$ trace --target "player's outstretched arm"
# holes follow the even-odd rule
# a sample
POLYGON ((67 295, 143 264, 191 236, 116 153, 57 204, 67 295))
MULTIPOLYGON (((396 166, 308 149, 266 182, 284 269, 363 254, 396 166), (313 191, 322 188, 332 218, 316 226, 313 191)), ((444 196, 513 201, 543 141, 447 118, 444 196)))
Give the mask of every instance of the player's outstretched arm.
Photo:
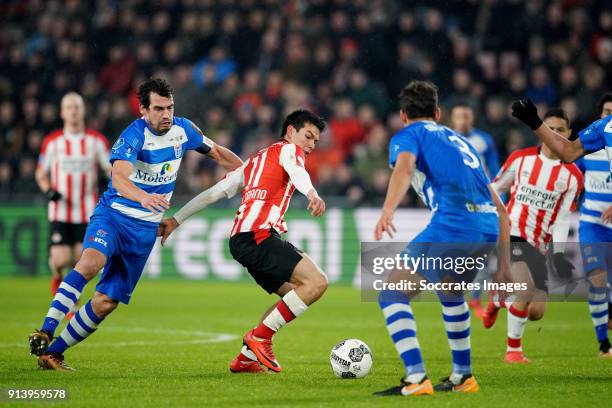
POLYGON ((235 170, 240 167, 243 163, 241 159, 237 155, 227 148, 219 145, 215 143, 207 154, 211 158, 219 163, 227 171, 231 171, 235 170))
POLYGON ((244 187, 244 181, 243 172, 245 165, 227 174, 226 177, 208 189, 199 194, 191 200, 175 213, 173 217, 162 220, 158 229, 157 235, 162 237, 161 245, 163 246, 170 235, 181 224, 191 216, 224 197, 231 198, 244 187))
POLYGON ((579 139, 572 141, 566 139, 549 128, 538 116, 537 109, 533 102, 529 99, 523 99, 514 102, 512 106, 512 115, 530 127, 542 142, 547 146, 565 162, 572 162, 583 156, 587 153, 579 139))
POLYGON ((375 240, 381 240, 384 231, 393 239, 396 229, 393 223, 393 215, 395 210, 399 205, 402 199, 406 194, 410 186, 416 162, 416 157, 413 153, 407 152, 401 152, 398 156, 392 173, 389 182, 387 193, 380 218, 375 228, 374 235, 375 240))
POLYGON ((309 175, 303 165, 303 153, 299 158, 297 155, 297 149, 295 144, 288 144, 282 147, 280 158, 280 162, 287 173, 292 183, 296 188, 300 192, 307 197, 309 201, 307 209, 316 217, 320 216, 324 213, 326 206, 324 200, 320 198, 313 185, 309 175))
POLYGON ((150 194, 139 188, 133 183, 129 179, 133 166, 128 160, 114 160, 112 168, 112 185, 123 197, 141 204, 145 208, 157 214, 162 212, 169 208, 170 204, 169 203, 163 194, 150 194))

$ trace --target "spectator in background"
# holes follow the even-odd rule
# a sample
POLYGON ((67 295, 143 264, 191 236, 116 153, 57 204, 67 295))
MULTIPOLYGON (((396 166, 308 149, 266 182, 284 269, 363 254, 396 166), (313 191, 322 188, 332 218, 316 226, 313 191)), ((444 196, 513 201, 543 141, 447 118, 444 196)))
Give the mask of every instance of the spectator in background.
POLYGON ((101 89, 105 90, 110 93, 116 95, 126 95, 128 91, 132 88, 136 66, 135 58, 130 54, 125 46, 119 45, 112 46, 108 53, 108 61, 101 71, 98 79, 101 89))
POLYGON ((364 71, 356 69, 351 72, 350 79, 347 91, 347 95, 352 101, 354 106, 358 108, 366 104, 373 106, 376 110, 377 115, 380 117, 384 117, 388 112, 388 98, 384 89, 377 83, 373 81, 369 81, 364 71))
POLYGON ((7 162, 0 162, 0 198, 3 203, 11 202, 13 197, 13 173, 11 165, 7 162))
MULTIPOLYGON (((374 126, 366 136, 366 143, 360 145, 355 149, 353 167, 356 174, 366 186, 373 184, 375 172, 378 170, 384 170, 388 169, 388 143, 389 135, 384 126, 379 124, 374 126)), ((383 190, 383 197, 385 192, 383 190)))
POLYGON ((226 79, 236 72, 237 67, 233 58, 229 57, 224 49, 220 47, 215 47, 211 49, 209 56, 198 61, 193 68, 193 81, 195 85, 201 88, 209 88, 215 85, 223 83, 226 79))
POLYGON ((545 66, 539 65, 533 68, 530 75, 530 85, 527 91, 527 96, 533 100, 535 104, 543 103, 549 106, 553 105, 555 100, 555 89, 548 72, 545 66))
MULTIPOLYGON (((105 131, 121 128, 128 115, 139 116, 134 84, 153 75, 171 75, 177 89, 177 112, 193 117, 197 125, 205 125, 211 111, 219 109, 224 113, 220 134, 229 138, 235 151, 253 148, 275 119, 292 109, 309 107, 327 119, 336 118, 336 101, 349 98, 363 131, 348 133, 349 144, 342 141, 342 161, 352 166, 359 146, 367 142, 366 136, 377 123, 387 123, 390 130, 398 124, 389 100, 409 80, 428 79, 440 84, 442 94, 450 96, 443 104, 448 108, 458 102, 467 101, 478 116, 478 126, 495 136, 501 155, 505 157, 507 148, 535 143, 532 133, 520 136, 509 117, 506 100, 525 97, 528 92, 546 106, 575 105, 575 129, 592 120, 590 109, 601 92, 612 87, 612 11, 601 2, 494 1, 447 2, 357 2, 335 1, 287 3, 287 7, 272 7, 270 2, 239 2, 232 8, 224 0, 193 1, 121 2, 121 8, 108 1, 88 2, 77 0, 63 4, 55 0, 50 2, 20 2, 18 12, 9 5, 0 28, 0 160, 8 162, 15 178, 19 178, 21 158, 30 155, 29 138, 57 126, 57 105, 67 91, 78 90, 91 108, 87 123, 95 129, 105 131), (126 98, 130 108, 127 114, 119 113, 126 98), (139 10, 149 5, 152 12, 147 16, 139 10), (511 133, 511 141, 501 140, 511 133)), ((181 173, 176 198, 199 182, 189 178, 196 170, 181 173)), ((348 125, 340 120, 341 135, 348 125)), ((212 138, 215 130, 205 126, 212 138)))
POLYGON ((334 104, 334 112, 332 117, 329 121, 329 128, 332 134, 333 143, 339 147, 343 155, 343 160, 350 155, 357 144, 361 142, 364 136, 364 130, 361 124, 355 114, 355 110, 353 102, 347 98, 340 98, 334 104))

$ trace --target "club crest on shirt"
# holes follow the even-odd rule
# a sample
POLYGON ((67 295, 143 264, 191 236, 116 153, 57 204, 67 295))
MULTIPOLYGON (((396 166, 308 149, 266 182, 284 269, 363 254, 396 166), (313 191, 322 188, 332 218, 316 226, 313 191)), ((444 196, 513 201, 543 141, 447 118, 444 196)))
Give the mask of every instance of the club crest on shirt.
POLYGON ((555 191, 561 192, 565 191, 566 187, 566 181, 562 180, 559 180, 555 182, 554 187, 555 191))
POLYGON ((113 153, 114 152, 116 152, 124 145, 124 141, 123 137, 120 137, 115 143, 112 148, 113 153))
POLYGON ((179 157, 180 159, 182 155, 182 145, 180 144, 175 144, 174 147, 175 156, 178 160, 179 157))

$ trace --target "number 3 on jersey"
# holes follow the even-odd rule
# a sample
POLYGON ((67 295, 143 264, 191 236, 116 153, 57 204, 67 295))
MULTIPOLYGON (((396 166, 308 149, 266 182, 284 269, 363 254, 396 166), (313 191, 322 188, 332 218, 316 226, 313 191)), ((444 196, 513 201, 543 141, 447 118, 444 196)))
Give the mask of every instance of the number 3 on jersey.
POLYGON ((480 166, 480 162, 477 156, 474 155, 467 144, 460 137, 453 135, 448 137, 449 141, 450 141, 457 145, 459 149, 463 156, 463 160, 464 164, 465 164, 471 168, 475 169, 480 166))

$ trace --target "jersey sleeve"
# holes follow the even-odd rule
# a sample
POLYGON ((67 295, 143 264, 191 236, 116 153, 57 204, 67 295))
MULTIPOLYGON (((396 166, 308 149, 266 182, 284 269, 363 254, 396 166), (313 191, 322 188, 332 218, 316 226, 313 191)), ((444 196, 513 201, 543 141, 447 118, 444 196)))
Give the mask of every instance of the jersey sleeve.
POLYGON ((493 180, 492 185, 496 192, 500 194, 508 191, 514 182, 515 180, 517 168, 521 157, 519 153, 515 152, 508 158, 493 180))
POLYGON ((231 172, 227 173, 223 179, 191 200, 184 206, 176 212, 173 217, 180 225, 189 217, 224 197, 231 198, 244 186, 244 170, 246 162, 241 167, 231 172))
POLYGON ((417 132, 405 129, 396 134, 391 140, 389 146, 389 165, 392 169, 395 165, 398 157, 400 153, 407 152, 414 154, 418 159, 420 151, 420 142, 417 132))
POLYGON ((593 123, 586 128, 579 132, 579 139, 584 149, 588 152, 594 152, 600 150, 605 147, 606 143, 605 142, 604 131, 612 132, 612 117, 608 116, 593 123))
POLYGON ((130 126, 122 133, 113 146, 111 150, 110 159, 111 164, 116 160, 124 160, 134 164, 136 161, 138 153, 142 148, 144 140, 144 134, 138 132, 137 128, 134 126, 130 126))
POLYGON ((289 143, 284 145, 281 149, 279 156, 279 160, 281 164, 284 168, 290 164, 294 164, 301 167, 305 168, 305 153, 301 148, 294 144, 289 143))
POLYGON ((200 152, 205 154, 209 152, 214 147, 214 142, 210 139, 205 136, 201 129, 190 120, 185 118, 181 118, 182 122, 182 126, 186 133, 188 141, 186 147, 187 150, 191 150, 200 149, 200 152))
POLYGON ((575 205, 581 192, 582 186, 582 177, 574 176, 570 178, 568 189, 564 195, 560 206, 558 215, 552 230, 553 242, 556 243, 554 248, 555 252, 564 252, 565 246, 562 244, 567 241, 570 224, 570 216, 572 209, 575 209, 575 205))
POLYGON ((279 157, 280 164, 288 174, 292 182, 298 191, 305 195, 307 195, 310 190, 314 189, 309 175, 304 166, 305 162, 305 158, 303 150, 294 144, 285 144, 281 149, 279 157))

